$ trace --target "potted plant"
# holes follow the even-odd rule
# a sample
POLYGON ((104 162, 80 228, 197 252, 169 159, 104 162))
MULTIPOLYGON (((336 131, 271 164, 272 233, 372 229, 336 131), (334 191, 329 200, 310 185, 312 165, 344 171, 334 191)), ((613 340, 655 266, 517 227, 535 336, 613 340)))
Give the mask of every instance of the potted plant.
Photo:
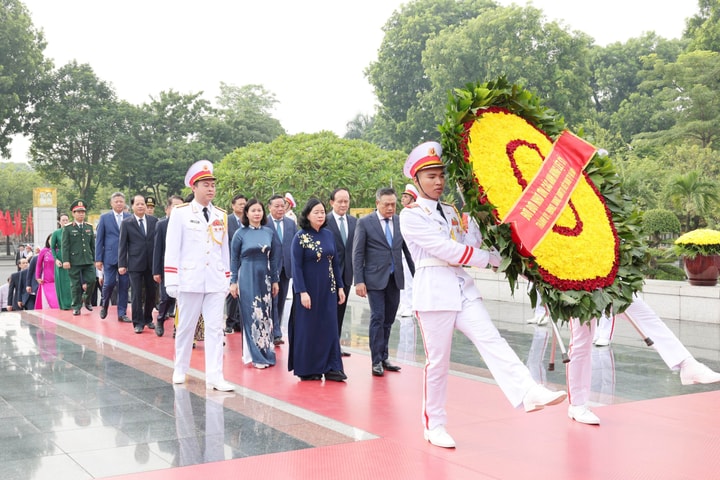
POLYGON ((673 251, 683 257, 685 271, 691 285, 706 286, 716 286, 720 269, 720 231, 709 229, 697 229, 681 235, 674 243, 673 251))

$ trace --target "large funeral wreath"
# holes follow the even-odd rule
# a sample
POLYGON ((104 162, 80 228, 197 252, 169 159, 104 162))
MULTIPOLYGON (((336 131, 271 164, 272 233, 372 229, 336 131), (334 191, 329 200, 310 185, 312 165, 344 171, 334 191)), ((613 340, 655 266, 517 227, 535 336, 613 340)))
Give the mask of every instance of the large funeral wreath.
POLYGON ((607 155, 594 155, 556 223, 530 255, 522 251, 515 242, 509 226, 501 222, 539 169, 552 147, 553 142, 566 127, 563 117, 541 103, 538 97, 522 87, 510 84, 504 77, 491 82, 472 84, 455 90, 447 106, 445 122, 441 127, 443 155, 451 182, 457 183, 464 193, 466 212, 477 221, 487 245, 496 247, 504 257, 499 269, 504 272, 513 292, 521 275, 535 285, 528 293, 534 306, 539 299, 549 308, 552 319, 564 321, 574 317, 586 322, 604 312, 622 313, 632 301, 633 294, 642 288, 643 277, 640 269, 646 254, 640 231, 641 216, 624 192, 614 166, 607 155))

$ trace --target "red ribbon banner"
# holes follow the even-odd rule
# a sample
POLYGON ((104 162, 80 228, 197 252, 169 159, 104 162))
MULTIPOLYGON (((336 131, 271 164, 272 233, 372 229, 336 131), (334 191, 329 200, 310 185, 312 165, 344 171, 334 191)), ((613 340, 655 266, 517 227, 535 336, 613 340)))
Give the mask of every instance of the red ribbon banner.
POLYGON ((526 256, 530 256, 535 248, 554 225, 568 202, 580 178, 582 171, 589 162, 596 150, 594 146, 568 131, 563 131, 557 140, 537 173, 502 222, 509 224, 512 231, 513 238, 520 252, 526 256))

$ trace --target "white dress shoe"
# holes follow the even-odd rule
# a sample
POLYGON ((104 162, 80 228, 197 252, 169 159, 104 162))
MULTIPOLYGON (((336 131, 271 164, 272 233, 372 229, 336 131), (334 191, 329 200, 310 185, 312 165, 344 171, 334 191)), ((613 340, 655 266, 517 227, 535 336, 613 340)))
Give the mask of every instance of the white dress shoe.
POLYGON ((693 358, 689 358, 682 362, 680 370, 681 385, 706 384, 720 382, 720 373, 715 372, 705 365, 699 362, 693 358))
POLYGON ((263 369, 268 367, 268 365, 266 364, 257 363, 253 363, 253 366, 258 369, 263 369))
POLYGON ((595 346, 599 347, 603 347, 611 345, 610 344, 610 339, 608 338, 598 338, 593 342, 595 346))
POLYGON ((526 412, 532 412, 542 409, 546 406, 555 405, 564 401, 567 396, 566 391, 558 391, 554 392, 549 390, 540 384, 534 386, 528 391, 523 399, 523 404, 526 412))
POLYGON ((541 317, 536 322, 538 326, 543 326, 547 324, 548 322, 548 317, 549 316, 545 315, 541 317))
POLYGON ((454 439, 449 435, 445 429, 445 427, 441 425, 434 428, 430 430, 424 430, 424 439, 433 445, 445 448, 455 448, 456 445, 454 439))
POLYGON ((569 418, 576 421, 580 423, 591 425, 600 425, 600 419, 585 405, 580 405, 576 406, 570 405, 568 409, 568 414, 569 418))
POLYGON ((183 373, 179 373, 181 372, 174 371, 173 373, 172 380, 173 384, 181 384, 185 383, 186 377, 187 376, 183 373))
POLYGON ((234 386, 228 382, 224 380, 218 380, 220 381, 209 382, 211 381, 206 382, 206 388, 209 390, 217 390, 223 392, 227 392, 234 391, 234 386))
POLYGON ((536 315, 533 317, 526 320, 527 324, 538 324, 540 320, 545 316, 543 315, 536 315))

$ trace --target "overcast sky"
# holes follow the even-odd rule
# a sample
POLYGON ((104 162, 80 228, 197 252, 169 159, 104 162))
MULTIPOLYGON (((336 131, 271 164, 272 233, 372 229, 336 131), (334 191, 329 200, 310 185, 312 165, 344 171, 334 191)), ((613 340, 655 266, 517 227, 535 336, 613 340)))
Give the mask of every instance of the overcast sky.
MULTIPOLYGON (((382 28, 393 11, 406 2, 399 0, 208 0, 201 1, 177 0, 23 0, 30 11, 34 25, 44 30, 48 46, 45 53, 59 67, 74 59, 81 63, 89 63, 98 77, 112 84, 120 98, 135 104, 142 104, 163 90, 173 89, 182 93, 203 91, 206 99, 214 101, 221 81, 233 85, 260 84, 276 95, 278 102, 274 115, 290 134, 328 130, 344 135, 346 123, 359 113, 372 114, 376 99, 362 71, 374 60, 383 37, 382 28)), ((605 0, 597 3, 580 0, 534 0, 533 5, 543 10, 549 20, 561 20, 572 29, 587 32, 600 45, 626 40, 651 30, 666 38, 680 38, 687 19, 698 11, 695 0, 605 0)), ((13 161, 25 161, 27 142, 20 140, 13 143, 13 161)), ((497 0, 504 5, 514 3, 525 5, 524 1, 497 0)))

